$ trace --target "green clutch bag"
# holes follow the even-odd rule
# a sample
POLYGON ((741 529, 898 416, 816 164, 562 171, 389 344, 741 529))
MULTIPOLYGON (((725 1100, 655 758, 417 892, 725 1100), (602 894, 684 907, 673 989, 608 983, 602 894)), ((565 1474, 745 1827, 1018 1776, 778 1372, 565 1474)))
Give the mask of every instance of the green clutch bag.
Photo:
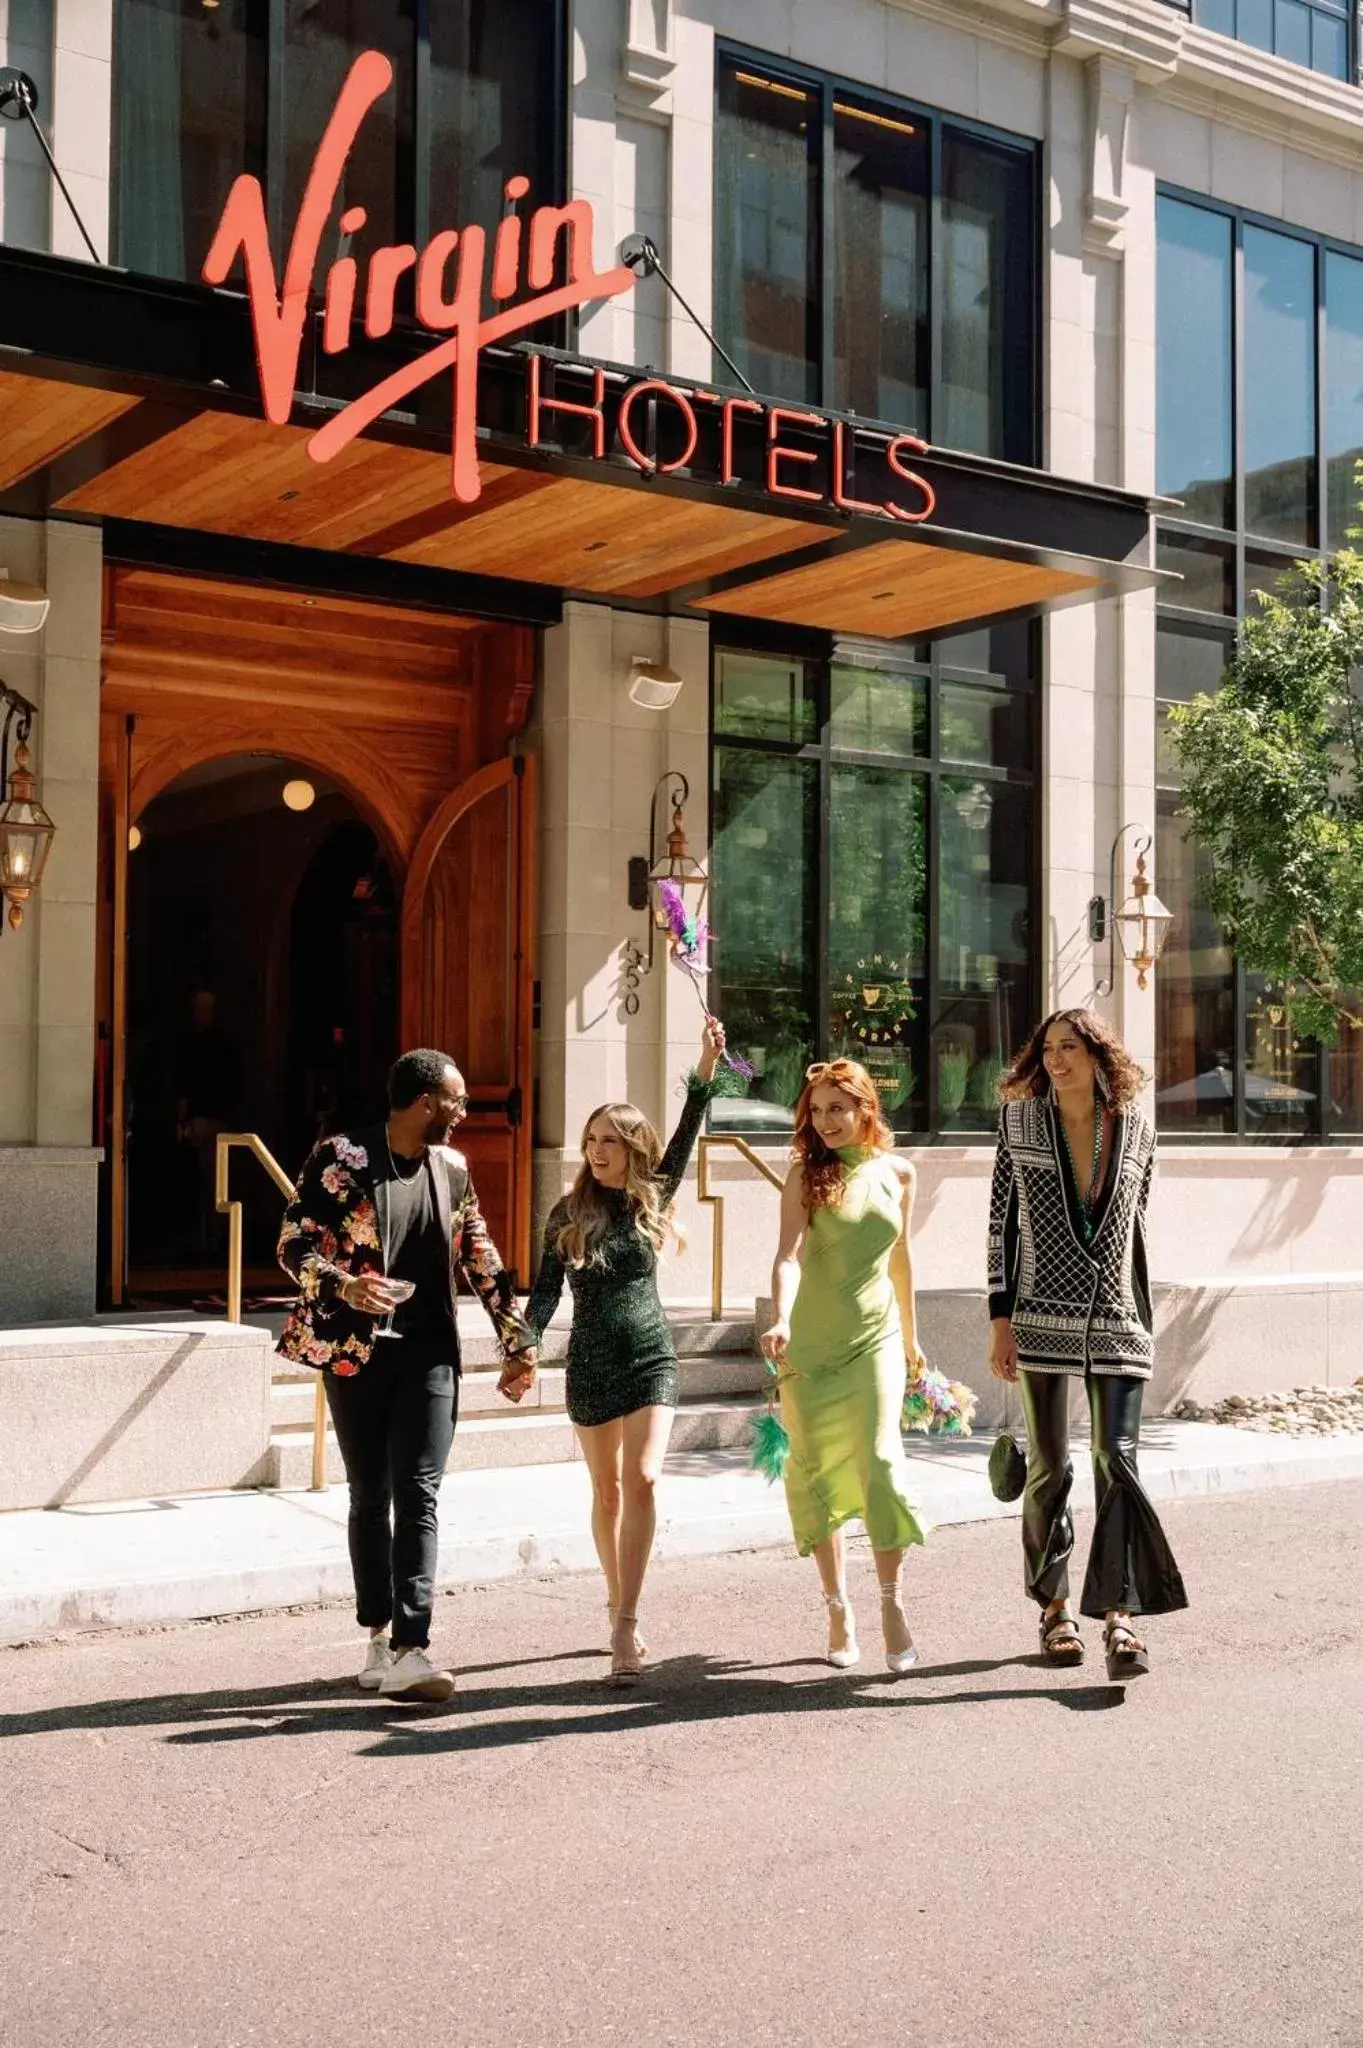
POLYGON ((1000 1502, 1012 1502, 1022 1494, 1026 1480, 1026 1459, 1012 1435, 1001 1431, 990 1453, 988 1464, 988 1477, 992 1493, 1000 1502))

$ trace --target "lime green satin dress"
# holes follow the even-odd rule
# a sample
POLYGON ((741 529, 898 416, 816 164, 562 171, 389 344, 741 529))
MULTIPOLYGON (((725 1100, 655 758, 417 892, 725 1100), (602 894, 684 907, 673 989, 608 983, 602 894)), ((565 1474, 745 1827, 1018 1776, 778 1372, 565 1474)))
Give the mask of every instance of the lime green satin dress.
POLYGON ((874 1550, 889 1551, 924 1542, 926 1530, 911 1500, 900 1426, 907 1372, 900 1314, 889 1271, 890 1257, 902 1229, 901 1181, 884 1155, 851 1148, 840 1152, 846 1188, 841 1206, 813 1211, 804 1243, 799 1286, 792 1313, 787 1372, 781 1388, 781 1418, 791 1441, 784 1486, 799 1554, 806 1555, 850 1520, 861 1519, 874 1550))

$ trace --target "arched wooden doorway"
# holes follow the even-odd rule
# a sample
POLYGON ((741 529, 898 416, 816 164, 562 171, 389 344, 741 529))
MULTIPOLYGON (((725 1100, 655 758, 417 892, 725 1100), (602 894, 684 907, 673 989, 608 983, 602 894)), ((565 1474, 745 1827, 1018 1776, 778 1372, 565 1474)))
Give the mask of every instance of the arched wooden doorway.
POLYGON ((461 1141, 470 1156, 488 1222, 509 1264, 528 1269, 530 1144, 527 1104, 530 1027, 531 781, 506 750, 528 714, 536 651, 534 631, 455 617, 134 569, 112 569, 107 576, 102 716, 102 923, 98 1095, 106 1148, 105 1296, 122 1302, 127 1268, 128 834, 159 793, 189 770, 225 756, 283 757, 328 779, 372 830, 402 906, 402 1037, 443 1046, 466 1064, 475 1108, 461 1141))

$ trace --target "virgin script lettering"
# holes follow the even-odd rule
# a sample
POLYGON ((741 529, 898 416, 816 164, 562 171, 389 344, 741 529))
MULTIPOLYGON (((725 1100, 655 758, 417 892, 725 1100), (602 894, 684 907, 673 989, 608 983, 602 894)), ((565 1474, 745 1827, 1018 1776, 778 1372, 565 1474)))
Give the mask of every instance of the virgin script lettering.
MULTIPOLYGON (((593 267, 593 211, 586 200, 536 208, 525 223, 514 209, 529 192, 529 180, 513 176, 503 187, 510 208, 495 233, 489 294, 494 303, 511 300, 521 288, 522 242, 527 243, 525 279, 532 296, 483 319, 487 274, 487 233, 477 225, 437 232, 421 251, 411 244, 379 247, 369 258, 364 297, 364 331, 372 340, 392 331, 398 280, 414 271, 416 311, 424 328, 449 336, 338 412, 310 437, 307 453, 320 464, 329 460, 418 388, 448 369, 453 371, 452 493, 456 500, 472 504, 482 495, 476 438, 478 364, 482 349, 569 309, 622 294, 635 283, 627 266, 599 272, 593 267), (561 236, 566 244, 566 283, 554 285, 561 236)), ((259 178, 243 173, 234 182, 201 272, 207 284, 222 285, 239 253, 243 259, 264 411, 271 423, 286 424, 292 409, 319 252, 363 118, 394 80, 392 64, 381 52, 367 51, 356 57, 336 102, 311 168, 291 238, 281 290, 270 249, 264 193, 259 178)), ((323 352, 341 354, 348 346, 361 281, 356 258, 342 255, 329 266, 323 289, 323 352)), ((342 234, 357 233, 368 217, 363 206, 349 206, 339 215, 342 234)))

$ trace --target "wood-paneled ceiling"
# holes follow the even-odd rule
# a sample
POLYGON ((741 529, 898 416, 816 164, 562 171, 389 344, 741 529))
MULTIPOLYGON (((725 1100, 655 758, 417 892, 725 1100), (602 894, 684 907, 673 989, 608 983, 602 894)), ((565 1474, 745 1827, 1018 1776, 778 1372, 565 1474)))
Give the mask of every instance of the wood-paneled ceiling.
POLYGON ((740 589, 694 600, 699 608, 771 619, 782 623, 832 631, 846 631, 849 608, 862 622, 860 630, 880 638, 921 637, 992 611, 999 615, 1101 587, 1101 577, 915 542, 895 540, 847 551, 744 584, 740 589))
MULTIPOLYGON (((901 638, 1084 596, 1104 588, 1105 565, 1053 556, 1039 560, 898 535, 856 531, 835 516, 789 517, 745 504, 490 460, 482 462, 483 496, 470 506, 452 500, 449 453, 373 440, 358 441, 322 467, 307 455, 308 427, 279 427, 233 412, 175 413, 137 397, 7 370, 0 373, 0 491, 59 463, 48 479, 57 514, 108 518, 359 556, 621 600, 763 619, 837 632, 901 638)), ((256 646, 253 658, 288 663, 288 636, 305 621, 290 619, 273 649, 256 646)))

